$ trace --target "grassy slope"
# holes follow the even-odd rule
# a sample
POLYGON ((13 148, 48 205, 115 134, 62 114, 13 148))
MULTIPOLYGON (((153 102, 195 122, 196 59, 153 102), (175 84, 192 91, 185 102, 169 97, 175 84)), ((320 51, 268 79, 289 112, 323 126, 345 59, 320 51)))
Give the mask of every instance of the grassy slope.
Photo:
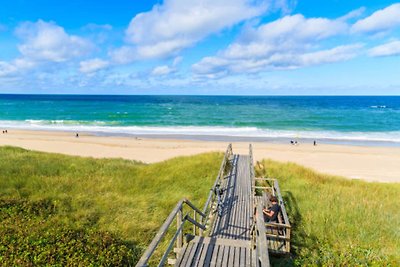
MULTIPOLYGON (((278 178, 284 199, 287 203, 289 216, 294 227, 293 242, 293 248, 296 255, 294 262, 298 265, 322 265, 335 266, 342 265, 353 266, 357 265, 400 266, 400 184, 390 184, 368 183, 319 174, 303 167, 292 163, 280 163, 272 161, 263 161, 264 170, 257 170, 257 175, 278 178)), ((279 260, 275 263, 283 263, 288 261, 279 260)))
MULTIPOLYGON (((0 198, 7 201, 17 200, 16 209, 20 200, 28 200, 33 203, 44 201, 50 205, 55 212, 50 216, 42 217, 31 214, 34 221, 39 223, 29 226, 44 225, 40 221, 51 221, 53 225, 58 225, 63 229, 73 229, 79 231, 87 229, 92 229, 110 233, 125 241, 133 242, 142 247, 149 243, 162 223, 180 198, 186 197, 192 200, 198 206, 204 202, 218 171, 222 155, 217 153, 212 153, 191 157, 176 158, 168 161, 150 165, 124 160, 103 159, 103 160, 27 151, 22 149, 9 147, 0 147, 0 198)), ((15 208, 3 204, 2 214, 15 208)), ((17 213, 10 213, 15 217, 19 218, 17 213)), ((20 237, 26 240, 26 234, 20 237)))
MULTIPOLYGON (((157 230, 178 200, 185 196, 199 206, 205 199, 218 170, 223 155, 215 153, 173 159, 165 162, 149 165, 123 160, 102 160, 26 151, 18 148, 0 147, 0 212, 2 223, 0 227, 0 258, 12 244, 17 244, 13 255, 6 255, 9 260, 22 264, 37 257, 39 261, 49 248, 56 246, 58 254, 50 260, 68 265, 67 258, 75 257, 73 262, 118 265, 132 264, 136 260, 144 245, 149 243, 157 230), (18 248, 23 246, 32 247, 32 241, 36 246, 36 251, 18 248), (111 262, 110 255, 119 255, 111 262), (133 256, 133 261, 123 260, 133 256), (78 238, 78 247, 73 241, 78 238), (69 252, 68 247, 77 248, 69 252)), ((274 259, 275 264, 316 265, 334 266, 339 265, 397 265, 400 261, 400 239, 398 227, 400 223, 400 184, 378 184, 347 180, 318 174, 294 164, 285 164, 264 160, 269 176, 278 177, 294 228, 293 239, 293 249, 296 256, 292 259, 274 259)), ((44 258, 43 262, 48 262, 49 258, 44 258)))

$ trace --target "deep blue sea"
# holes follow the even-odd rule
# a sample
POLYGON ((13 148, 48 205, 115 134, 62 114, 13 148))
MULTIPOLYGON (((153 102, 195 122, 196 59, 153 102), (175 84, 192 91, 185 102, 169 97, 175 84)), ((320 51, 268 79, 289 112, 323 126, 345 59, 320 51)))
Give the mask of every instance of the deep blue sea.
POLYGON ((394 96, 99 96, 77 95, 0 95, 0 129, 54 130, 88 132, 100 134, 183 136, 198 136, 219 137, 255 138, 274 139, 287 138, 328 140, 385 142, 400 143, 400 96, 394 96))

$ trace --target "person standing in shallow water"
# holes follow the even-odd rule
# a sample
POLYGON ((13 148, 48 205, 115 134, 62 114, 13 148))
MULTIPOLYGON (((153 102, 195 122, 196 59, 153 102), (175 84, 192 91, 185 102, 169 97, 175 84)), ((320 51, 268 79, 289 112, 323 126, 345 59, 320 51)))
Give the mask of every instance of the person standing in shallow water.
POLYGON ((278 215, 281 209, 278 203, 278 200, 276 196, 271 196, 270 200, 272 204, 271 208, 267 209, 263 209, 263 213, 266 215, 267 219, 266 221, 269 222, 273 222, 277 223, 278 221, 278 215))

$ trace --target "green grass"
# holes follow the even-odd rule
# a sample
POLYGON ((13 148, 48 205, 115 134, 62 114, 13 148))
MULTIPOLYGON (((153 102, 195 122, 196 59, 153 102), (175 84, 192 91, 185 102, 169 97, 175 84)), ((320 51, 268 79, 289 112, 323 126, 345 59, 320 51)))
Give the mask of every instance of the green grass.
MULTIPOLYGON (((112 237, 121 249, 121 256, 133 255, 133 262, 138 261, 138 256, 153 237, 172 209, 181 198, 186 197, 199 207, 203 204, 217 174, 222 157, 221 153, 211 153, 190 157, 180 157, 167 161, 150 165, 119 159, 94 159, 28 151, 23 149, 11 147, 0 147, 0 199, 6 203, 16 203, 6 205, 0 212, 8 215, 9 224, 0 224, 0 231, 11 231, 22 228, 14 243, 21 245, 25 244, 27 239, 37 238, 48 229, 54 235, 65 232, 84 233, 82 238, 97 242, 96 233, 112 237), (44 215, 29 212, 31 208, 25 209, 26 213, 21 220, 21 213, 9 212, 15 210, 20 210, 20 203, 26 203, 35 207, 42 202, 48 203, 53 213, 44 215), (30 228, 38 233, 32 237, 28 234, 30 228), (15 228, 12 223, 13 219, 19 222, 15 228), (124 246, 129 247, 128 252, 124 246)), ((29 261, 29 257, 17 253, 13 255, 0 255, 0 262, 6 259, 19 265, 18 260, 29 261)), ((77 249, 64 254, 64 259, 78 253, 84 266, 87 248, 77 249)), ((5 246, 11 241, 2 236, 0 245, 5 246)), ((104 261, 99 261, 94 265, 111 265, 104 261)), ((49 244, 43 241, 41 251, 49 244)), ((32 263, 36 253, 31 252, 32 263)), ((35 262, 39 266, 47 261, 35 262)), ((120 265, 116 260, 112 265, 120 265)), ((82 239, 80 243, 88 243, 82 239)), ((54 236, 53 241, 58 239, 54 236)))
POLYGON ((278 179, 287 208, 292 226, 294 227, 292 240, 294 256, 290 259, 273 259, 273 263, 278 265, 293 264, 301 266, 307 265, 320 266, 400 266, 400 184, 390 184, 370 183, 346 179, 317 173, 311 170, 292 163, 281 163, 264 159, 262 163, 265 167, 263 170, 257 169, 258 176, 266 176, 278 179))
MULTIPOLYGON (((35 152, 11 147, 0 147, 0 265, 10 266, 45 265, 119 266, 134 265, 178 200, 185 196, 201 208, 217 174, 222 158, 222 153, 211 153, 188 157, 181 157, 151 165, 119 159, 94 159, 35 152)), ((293 228, 292 241, 292 257, 271 259, 274 265, 316 266, 400 266, 400 184, 383 184, 355 181, 319 174, 295 164, 286 164, 270 161, 262 161, 268 172, 257 170, 258 174, 278 178, 293 228)))

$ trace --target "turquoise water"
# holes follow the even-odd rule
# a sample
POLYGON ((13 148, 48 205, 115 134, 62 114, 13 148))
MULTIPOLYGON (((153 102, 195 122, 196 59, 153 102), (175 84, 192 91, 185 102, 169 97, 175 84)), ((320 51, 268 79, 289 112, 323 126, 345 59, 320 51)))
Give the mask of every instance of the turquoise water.
POLYGON ((400 142, 400 97, 352 96, 340 97, 320 96, 267 96, 263 97, 227 96, 94 96, 38 95, 0 95, 0 128, 13 128, 51 130, 84 131, 106 134, 149 135, 229 136, 267 138, 311 138, 341 140, 361 140, 393 142, 400 142))

